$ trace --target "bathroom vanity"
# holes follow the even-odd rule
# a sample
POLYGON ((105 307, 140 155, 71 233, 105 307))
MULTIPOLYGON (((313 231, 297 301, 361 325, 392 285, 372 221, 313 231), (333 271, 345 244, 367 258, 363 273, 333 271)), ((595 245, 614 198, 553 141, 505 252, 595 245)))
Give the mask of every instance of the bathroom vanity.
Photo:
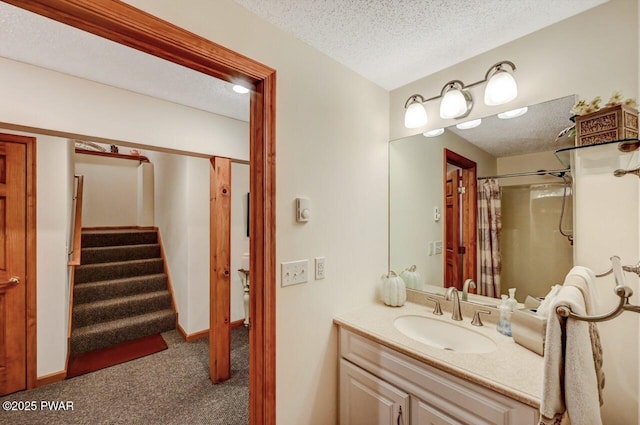
MULTIPOLYGON (((397 425, 433 425, 456 424, 481 425, 536 425, 542 385, 543 358, 517 345, 513 340, 498 333, 492 323, 482 327, 470 326, 470 316, 465 316, 462 322, 452 322, 450 311, 441 316, 434 316, 430 307, 407 302, 403 307, 391 308, 381 304, 366 307, 337 316, 333 321, 339 328, 340 385, 340 425, 390 424, 397 425), (485 338, 495 342, 495 349, 478 346, 460 344, 459 349, 437 346, 443 342, 433 341, 401 330, 393 323, 403 323, 407 317, 414 319, 419 326, 430 321, 438 321, 437 325, 460 333, 459 339, 464 339, 465 331, 477 338, 485 338)), ((442 337, 455 333, 440 330, 442 337)))

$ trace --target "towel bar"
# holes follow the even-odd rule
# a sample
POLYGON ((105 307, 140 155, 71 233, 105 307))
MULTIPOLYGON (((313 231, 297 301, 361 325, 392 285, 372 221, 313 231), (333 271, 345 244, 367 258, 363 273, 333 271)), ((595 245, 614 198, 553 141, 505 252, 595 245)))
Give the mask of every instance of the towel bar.
POLYGON ((633 290, 629 287, 624 285, 624 279, 623 270, 639 274, 640 266, 640 262, 635 266, 622 266, 620 258, 616 256, 611 257, 612 264, 612 268, 609 272, 596 276, 599 277, 606 276, 613 271, 615 276, 616 284, 614 291, 616 295, 620 298, 618 306, 610 312, 602 315, 586 316, 573 313, 568 306, 562 305, 556 307, 556 313, 561 316, 589 322, 599 322, 609 320, 618 316, 625 311, 632 311, 640 314, 640 306, 634 305, 629 303, 629 299, 633 294, 633 290), (626 270, 630 268, 633 270, 626 270))

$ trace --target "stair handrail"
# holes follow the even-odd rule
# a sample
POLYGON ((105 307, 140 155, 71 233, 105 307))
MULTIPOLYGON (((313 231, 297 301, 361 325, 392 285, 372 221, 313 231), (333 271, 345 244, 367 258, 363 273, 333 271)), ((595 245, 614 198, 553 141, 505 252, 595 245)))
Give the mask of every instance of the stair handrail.
POLYGON ((73 198, 74 208, 72 231, 72 239, 73 243, 71 252, 69 252, 71 259, 67 265, 74 266, 80 265, 81 243, 82 212, 83 196, 83 181, 84 177, 81 175, 74 176, 75 182, 75 194, 73 198))

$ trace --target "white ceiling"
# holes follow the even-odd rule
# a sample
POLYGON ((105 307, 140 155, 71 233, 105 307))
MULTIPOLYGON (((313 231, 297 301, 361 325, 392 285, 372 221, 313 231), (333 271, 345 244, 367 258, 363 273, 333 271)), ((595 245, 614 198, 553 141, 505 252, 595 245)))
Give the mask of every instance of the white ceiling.
POLYGON ((361 75, 388 90, 392 90, 589 9, 609 0, 348 0, 233 0, 252 12, 336 60, 361 75))
MULTIPOLYGON (((601 0, 364 0, 233 0, 384 88, 391 89, 408 83, 607 1, 601 0)), ((230 84, 36 15, 0 1, 0 56, 20 61, 222 115, 245 121, 249 120, 249 101, 247 95, 242 96, 231 91, 230 84)), ((471 140, 471 132, 464 136, 471 140)), ((494 139, 489 134, 483 139, 494 139)))

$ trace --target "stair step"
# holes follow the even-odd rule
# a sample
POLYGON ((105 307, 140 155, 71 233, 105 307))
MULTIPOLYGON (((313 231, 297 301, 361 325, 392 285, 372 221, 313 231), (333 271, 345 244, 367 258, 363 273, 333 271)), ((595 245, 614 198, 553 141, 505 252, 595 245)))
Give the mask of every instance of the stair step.
POLYGON ((138 245, 130 245, 82 248, 81 253, 81 265, 93 264, 141 259, 156 258, 160 257, 160 248, 159 244, 140 244, 138 245))
POLYGON ((76 354, 106 347, 146 336, 164 332, 175 329, 176 323, 176 317, 175 312, 170 309, 166 309, 122 319, 105 322, 89 326, 74 329, 71 338, 71 353, 76 354))
POLYGON ((167 289, 168 285, 168 280, 167 275, 163 273, 157 274, 102 281, 82 283, 74 286, 74 305, 78 306, 82 304, 92 302, 133 295, 150 292, 154 292, 167 289))
POLYGON ((155 311, 171 308, 171 296, 168 290, 154 292, 110 299, 77 305, 73 309, 73 324, 74 328, 79 328, 105 322, 148 313, 155 311))
POLYGON ((82 247, 90 247, 113 246, 126 245, 155 244, 158 242, 156 230, 122 229, 116 229, 112 230, 82 230, 82 247))
POLYGON ((154 258, 152 259, 146 259, 106 263, 82 265, 77 267, 75 271, 75 283, 79 284, 83 283, 116 279, 152 274, 164 273, 164 264, 162 258, 154 258))

